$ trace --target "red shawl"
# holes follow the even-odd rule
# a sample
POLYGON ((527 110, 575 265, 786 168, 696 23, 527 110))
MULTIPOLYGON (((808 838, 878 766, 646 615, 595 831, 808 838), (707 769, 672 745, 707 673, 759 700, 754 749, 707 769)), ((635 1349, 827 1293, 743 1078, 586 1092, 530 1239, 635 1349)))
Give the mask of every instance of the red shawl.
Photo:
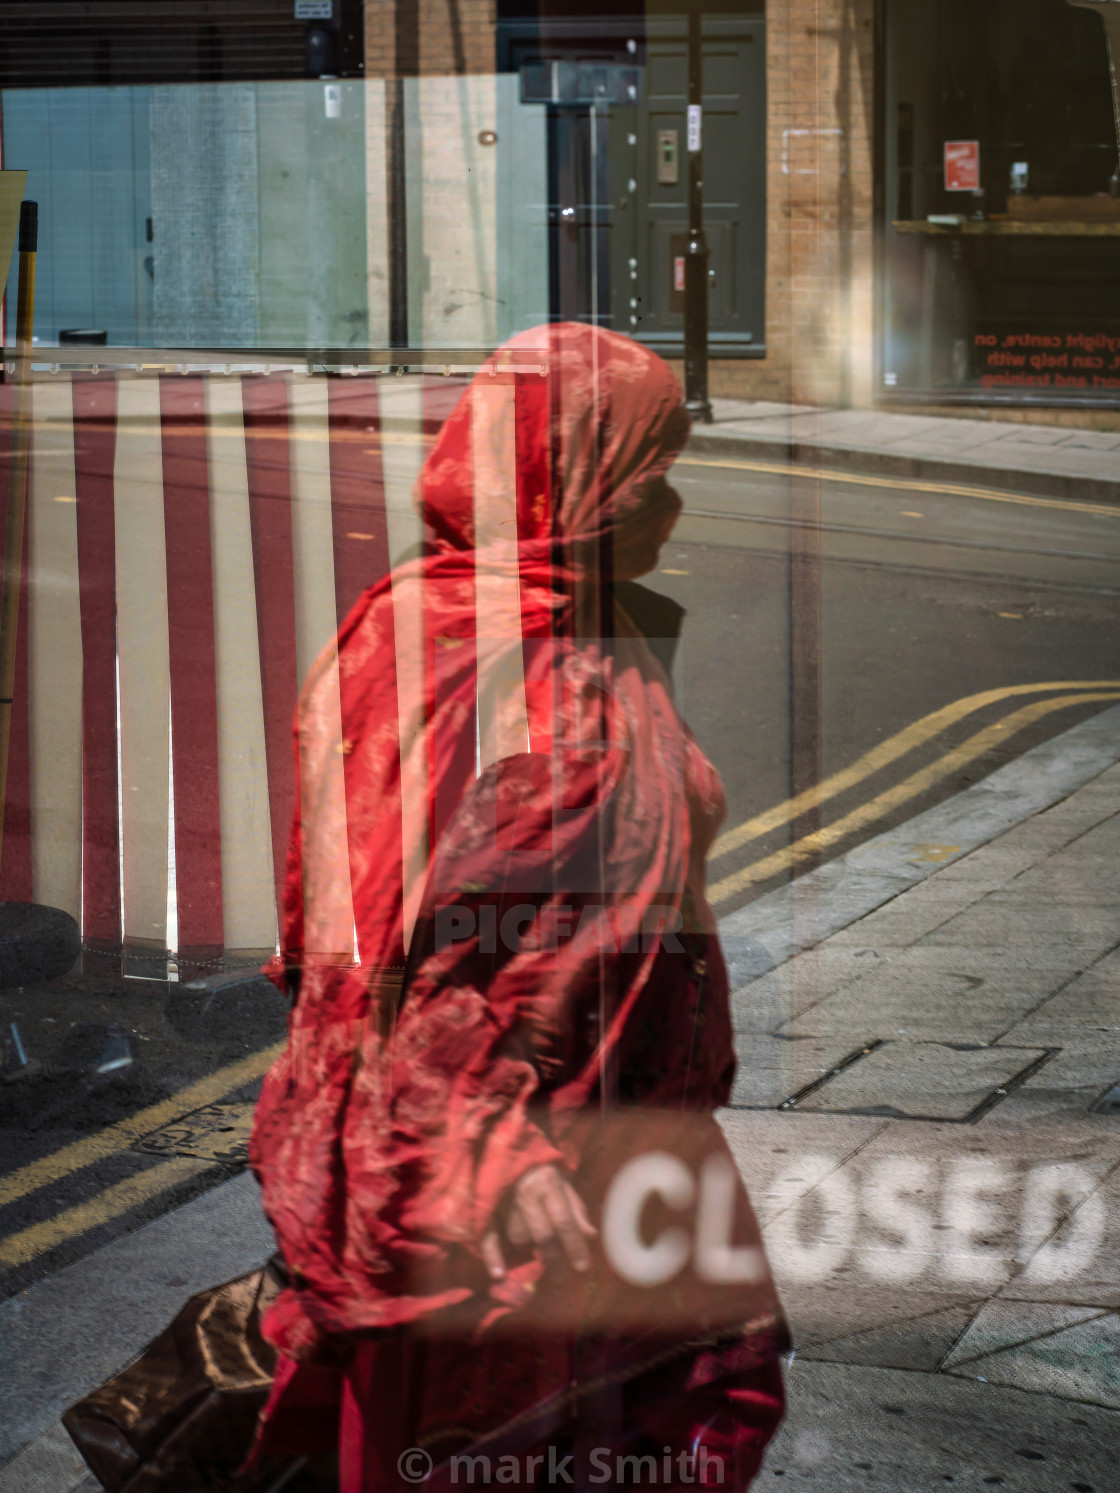
MULTIPOLYGON (((268 1317, 268 1334, 291 1355, 306 1356, 320 1336, 401 1324, 460 1302, 499 1303, 512 1285, 492 1286, 479 1260, 479 1242, 522 1172, 545 1161, 579 1166, 579 1111, 613 1102, 615 1076, 638 1035, 651 1073, 649 1032, 635 1033, 636 1014, 661 945, 654 933, 685 904, 691 926, 715 930, 701 893, 703 857, 723 806, 717 778, 679 721, 664 671, 612 598, 610 555, 620 529, 640 515, 688 436, 678 384, 665 363, 633 341, 589 326, 561 325, 520 335, 489 359, 440 433, 417 485, 430 551, 365 592, 310 673, 297 712, 300 805, 291 846, 278 984, 300 972, 287 1049, 267 1077, 257 1111, 251 1157, 294 1284, 268 1317), (392 977, 408 961, 406 994, 398 1009, 392 977)), ((699 1042, 686 1079, 654 1083, 642 1103, 708 1112, 727 1095, 731 1034, 723 1019, 699 1042)))

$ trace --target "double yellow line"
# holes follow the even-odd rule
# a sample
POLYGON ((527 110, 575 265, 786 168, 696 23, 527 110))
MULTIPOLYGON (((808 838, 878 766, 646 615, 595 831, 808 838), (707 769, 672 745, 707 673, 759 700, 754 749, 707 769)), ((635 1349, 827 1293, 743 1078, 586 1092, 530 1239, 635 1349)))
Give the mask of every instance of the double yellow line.
MULTIPOLYGON (((263 1075, 283 1050, 283 1044, 277 1044, 214 1073, 174 1095, 0 1178, 0 1207, 13 1202, 127 1148, 131 1144, 194 1111, 216 1102, 263 1075)), ((107 1222, 211 1167, 211 1162, 185 1157, 173 1157, 108 1187, 93 1198, 0 1240, 0 1270, 26 1263, 42 1253, 107 1222)))
POLYGON ((970 695, 925 716, 812 788, 719 836, 710 853, 709 861, 718 859, 814 810, 938 736, 960 720, 994 703, 1017 696, 1068 691, 1056 697, 1023 706, 972 736, 932 762, 825 827, 797 839, 789 845, 710 884, 708 900, 717 906, 778 874, 818 858, 821 853, 918 796, 1034 722, 1054 712, 1080 704, 1120 699, 1120 680, 1054 682, 1006 687, 970 695))

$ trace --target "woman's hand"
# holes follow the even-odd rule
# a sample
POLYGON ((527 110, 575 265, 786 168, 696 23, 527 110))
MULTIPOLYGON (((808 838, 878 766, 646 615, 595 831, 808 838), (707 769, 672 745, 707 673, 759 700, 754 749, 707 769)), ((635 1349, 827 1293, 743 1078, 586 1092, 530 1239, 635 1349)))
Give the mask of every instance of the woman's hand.
MULTIPOLYGON (((555 1252, 559 1245, 573 1269, 584 1272, 591 1266, 591 1255, 586 1241, 597 1232, 589 1220, 579 1195, 553 1164, 532 1168, 520 1178, 513 1190, 513 1200, 506 1226, 507 1239, 514 1245, 531 1244, 544 1253, 555 1252)), ((483 1260, 494 1279, 505 1277, 506 1268, 498 1232, 495 1228, 484 1236, 481 1246, 483 1260)))

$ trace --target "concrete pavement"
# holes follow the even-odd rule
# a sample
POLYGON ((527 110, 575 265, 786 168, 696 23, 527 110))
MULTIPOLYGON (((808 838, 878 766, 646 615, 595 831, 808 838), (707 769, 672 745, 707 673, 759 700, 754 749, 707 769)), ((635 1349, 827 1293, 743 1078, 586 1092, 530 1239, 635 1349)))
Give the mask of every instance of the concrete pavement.
POLYGON ((1023 757, 957 798, 725 920, 743 940, 754 927, 762 959, 777 943, 789 956, 736 991, 734 1010, 742 1066, 738 1098, 761 1108, 727 1111, 725 1126, 759 1211, 797 1345, 789 1376, 791 1414, 768 1458, 761 1486, 780 1476, 820 1493, 874 1485, 900 1493, 948 1484, 1104 1493, 1120 1484, 1120 1116, 1120 1078, 1120 765, 1084 777, 1120 740, 1120 713, 1114 708, 1023 757), (1051 799, 973 848, 962 843, 998 807, 1011 819, 1019 794, 1051 799), (896 874, 932 855, 929 873, 894 896, 885 885, 893 852, 896 874))
MULTIPOLYGON (((955 798, 722 920, 735 981, 734 1014, 741 1067, 738 1089, 722 1120, 754 1198, 793 1327, 789 1417, 767 1458, 759 1486, 787 1479, 814 1493, 873 1487, 904 1493, 948 1485, 1103 1493, 1116 1487, 1120 1423, 1120 1101, 1108 1099, 1120 1076, 1120 892, 1114 870, 1120 845, 1120 708, 1114 707, 1022 756, 955 798)), ((0 1445, 0 1493, 66 1493, 93 1488, 56 1423, 62 1408, 128 1360, 197 1288, 251 1267, 270 1246, 249 1179, 243 1176, 89 1256, 0 1306, 0 1395, 10 1409, 0 1445)))
POLYGON ((1120 502, 1120 430, 1020 423, 1008 420, 959 418, 859 409, 824 409, 776 402, 713 399, 714 424, 695 427, 689 449, 696 454, 737 456, 745 459, 812 464, 831 469, 950 483, 969 483, 1073 499, 1120 502))

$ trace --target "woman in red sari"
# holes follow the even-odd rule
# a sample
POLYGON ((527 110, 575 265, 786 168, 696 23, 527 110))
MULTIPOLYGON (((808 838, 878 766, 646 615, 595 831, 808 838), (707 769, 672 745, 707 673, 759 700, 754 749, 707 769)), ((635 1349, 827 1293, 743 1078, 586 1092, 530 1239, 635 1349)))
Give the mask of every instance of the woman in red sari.
POLYGON ((517 336, 487 362, 440 433, 417 486, 428 552, 364 593, 305 683, 297 718, 300 791, 276 980, 295 995, 287 1050, 267 1078, 258 1107, 251 1156, 291 1279, 264 1321, 281 1359, 260 1442, 267 1452, 338 1450, 342 1493, 464 1481, 747 1485, 781 1416, 782 1318, 749 1203, 712 1112, 728 1099, 734 1067, 726 974, 704 887, 704 859, 724 809, 720 782, 673 706, 658 601, 632 580, 652 569, 681 507, 665 476, 688 437, 679 388, 667 365, 635 342, 597 328, 562 324, 517 336))

